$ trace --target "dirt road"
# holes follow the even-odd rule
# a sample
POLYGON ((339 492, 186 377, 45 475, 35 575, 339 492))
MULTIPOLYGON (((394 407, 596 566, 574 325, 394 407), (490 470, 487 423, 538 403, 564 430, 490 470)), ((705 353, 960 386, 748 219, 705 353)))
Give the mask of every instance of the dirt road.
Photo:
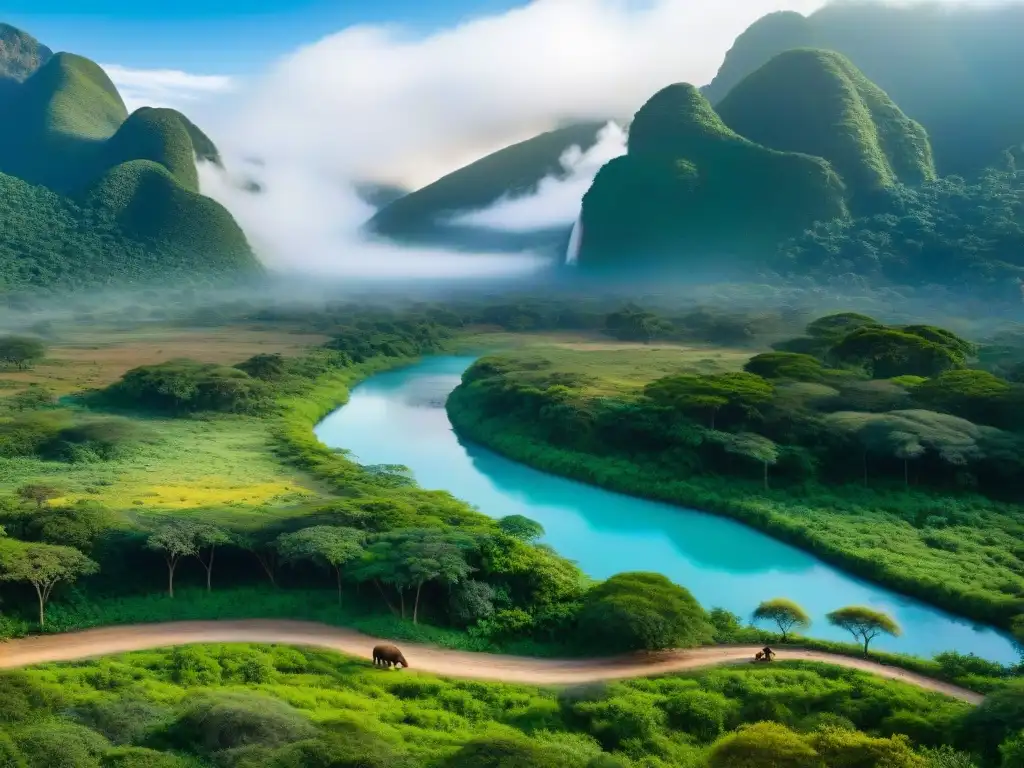
MULTIPOLYGON (((50 662, 69 661, 133 651, 201 643, 268 643, 325 648, 368 659, 375 644, 383 641, 352 630, 313 623, 278 620, 246 620, 242 621, 196 621, 110 627, 63 634, 31 637, 0 643, 0 668, 12 668, 50 662)), ((640 677, 715 665, 751 662, 757 646, 722 646, 595 659, 554 660, 456 651, 407 643, 399 643, 413 669, 446 676, 543 685, 576 684, 601 680, 640 677)), ((890 679, 898 680, 975 704, 982 700, 982 695, 911 672, 862 659, 797 648, 783 648, 776 660, 812 660, 861 670, 890 679)))

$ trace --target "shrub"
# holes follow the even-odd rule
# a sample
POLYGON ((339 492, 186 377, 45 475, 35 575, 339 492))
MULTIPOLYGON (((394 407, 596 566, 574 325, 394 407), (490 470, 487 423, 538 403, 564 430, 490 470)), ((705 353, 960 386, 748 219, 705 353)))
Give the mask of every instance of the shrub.
POLYGON ((53 721, 33 726, 18 736, 19 745, 33 768, 100 768, 99 758, 109 747, 109 743, 100 735, 83 726, 68 722, 53 721))
POLYGON ((203 692, 186 701, 183 713, 170 730, 172 742, 186 748, 196 748, 205 753, 212 753, 250 745, 277 746, 309 738, 315 734, 315 729, 303 714, 286 703, 269 697, 247 692, 203 692))
POLYGON ((712 638, 713 630, 703 610, 691 594, 662 575, 650 573, 621 573, 592 588, 586 595, 579 619, 580 641, 590 646, 611 651, 654 650, 697 645, 712 638))
POLYGON ((253 414, 269 410, 272 406, 271 393, 265 382, 253 378, 243 370, 188 360, 176 360, 154 365, 138 367, 127 372, 120 381, 107 388, 105 396, 116 404, 175 414, 209 411, 216 412, 253 414))

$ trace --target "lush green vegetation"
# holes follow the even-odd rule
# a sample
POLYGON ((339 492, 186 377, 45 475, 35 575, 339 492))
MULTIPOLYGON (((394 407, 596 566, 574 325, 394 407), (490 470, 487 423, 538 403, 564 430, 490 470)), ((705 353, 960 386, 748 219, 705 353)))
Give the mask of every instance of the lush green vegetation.
POLYGON ((1012 4, 939 8, 930 4, 838 3, 821 9, 807 17, 791 12, 769 15, 754 23, 735 43, 706 94, 715 105, 722 101, 733 88, 775 56, 790 49, 811 47, 836 51, 846 57, 928 131, 940 173, 972 175, 996 163, 1004 149, 1021 145, 1024 120, 1024 88, 1016 74, 1022 66, 1021 49, 1011 31, 1024 25, 1024 9, 1012 4))
POLYGON ((1018 692, 998 694, 978 708, 852 671, 804 663, 711 670, 694 674, 554 690, 507 684, 452 681, 421 674, 382 672, 358 661, 319 651, 266 646, 216 645, 139 653, 93 661, 0 674, 3 755, 26 768, 132 766, 241 768, 258 765, 279 768, 515 766, 519 768, 648 768, 765 765, 885 765, 894 768, 947 768, 951 766, 998 765, 997 745, 1011 742, 1022 727, 1018 692), (804 756, 803 763, 784 762, 795 746, 804 756))
MULTIPOLYGON (((923 325, 883 326, 862 315, 843 314, 810 323, 807 336, 778 346, 806 350, 786 356, 772 353, 753 356, 746 371, 690 370, 650 376, 648 382, 623 385, 618 371, 602 382, 601 365, 562 367, 571 357, 545 355, 543 350, 481 358, 467 373, 447 404, 453 422, 462 434, 527 463, 611 488, 727 514, 811 550, 858 573, 966 615, 1007 626, 1024 608, 1024 586, 1017 542, 1022 532, 1018 503, 1023 471, 1019 420, 1021 385, 965 368, 973 346, 949 331, 923 325)), ((629 311, 642 325, 668 335, 674 331, 651 321, 642 310, 629 311)))
POLYGON ((842 274, 857 274, 862 280, 900 284, 932 284, 967 285, 991 298, 1018 303, 1021 295, 1018 282, 1024 275, 1024 177, 1011 170, 989 171, 972 183, 952 177, 926 183, 916 188, 897 186, 891 189, 884 209, 875 215, 820 223, 808 231, 782 244, 770 266, 782 275, 823 279, 842 274))
POLYGON ((486 208, 503 197, 526 194, 535 191, 538 183, 547 176, 564 174, 565 170, 560 163, 561 156, 574 145, 585 151, 594 144, 602 123, 589 122, 570 125, 540 135, 493 153, 445 176, 419 190, 400 196, 387 204, 372 219, 369 226, 382 234, 400 238, 415 238, 443 227, 445 219, 459 213, 486 208))
POLYGON ((843 179, 853 198, 854 207, 871 207, 873 194, 900 181, 911 185, 936 179, 929 141, 923 127, 908 118, 889 97, 843 56, 829 51, 800 49, 780 54, 735 86, 715 108, 727 126, 753 141, 776 150, 801 153, 826 159, 843 179), (765 120, 767 114, 781 115, 782 119, 765 120))
POLYGON ((636 114, 630 128, 628 154, 604 165, 584 198, 582 218, 585 233, 580 254, 580 265, 592 269, 623 266, 623 253, 630 253, 630 269, 639 269, 645 262, 703 269, 703 264, 696 265, 690 260, 710 251, 749 252, 752 247, 773 243, 802 231, 816 221, 840 218, 846 213, 842 183, 825 160, 768 149, 740 136, 726 126, 695 87, 679 83, 656 93, 636 114))
POLYGON ((64 53, 53 56, 17 30, 7 27, 0 50, 0 65, 9 70, 1 94, 6 116, 0 131, 0 208, 6 227, 0 250, 0 283, 10 288, 25 286, 67 288, 149 280, 159 276, 188 282, 255 271, 259 268, 240 229, 223 206, 199 194, 195 157, 219 163, 217 148, 196 126, 174 110, 142 108, 129 116, 114 85, 99 66, 85 58, 64 53))

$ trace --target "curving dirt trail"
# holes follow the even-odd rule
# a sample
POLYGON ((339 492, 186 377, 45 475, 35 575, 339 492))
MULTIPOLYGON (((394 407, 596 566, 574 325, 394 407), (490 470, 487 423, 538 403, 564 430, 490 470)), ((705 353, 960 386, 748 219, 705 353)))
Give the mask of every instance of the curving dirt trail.
MULTIPOLYGON (((325 648, 368 659, 374 645, 384 641, 352 630, 307 622, 280 620, 241 620, 233 621, 191 621, 109 627, 70 633, 29 637, 0 643, 0 668, 13 668, 51 662, 70 661, 126 652, 202 643, 268 643, 325 648)), ((722 646, 594 659, 556 660, 456 651, 404 642, 401 646, 413 669, 446 676, 542 685, 576 684, 594 681, 656 675, 681 670, 724 664, 751 663, 758 646, 722 646)), ((776 660, 811 660, 862 670, 883 677, 900 681, 975 704, 984 698, 980 694, 905 670, 862 659, 798 648, 781 648, 776 660)))

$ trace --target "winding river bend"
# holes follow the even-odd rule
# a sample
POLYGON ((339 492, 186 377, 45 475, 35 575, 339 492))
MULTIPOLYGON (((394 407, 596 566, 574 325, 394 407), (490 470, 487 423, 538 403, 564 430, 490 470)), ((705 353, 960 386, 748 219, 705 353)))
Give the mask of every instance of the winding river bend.
POLYGON ((355 388, 348 403, 317 425, 316 435, 328 446, 349 449, 362 464, 402 464, 410 468, 421 487, 446 490, 495 518, 518 513, 540 522, 546 531, 545 541, 597 579, 623 571, 657 571, 686 587, 707 607, 719 606, 746 617, 761 600, 785 595, 803 605, 814 621, 809 634, 828 639, 851 641, 849 635, 826 624, 824 614, 842 605, 865 604, 891 613, 905 631, 901 638, 879 637, 871 647, 929 657, 945 649, 974 654, 996 661, 1011 662, 1017 658, 1013 645, 1005 636, 845 574, 806 553, 731 520, 696 511, 625 496, 544 473, 506 459, 456 437, 444 409, 444 402, 474 357, 438 356, 408 367, 376 375, 355 388))

